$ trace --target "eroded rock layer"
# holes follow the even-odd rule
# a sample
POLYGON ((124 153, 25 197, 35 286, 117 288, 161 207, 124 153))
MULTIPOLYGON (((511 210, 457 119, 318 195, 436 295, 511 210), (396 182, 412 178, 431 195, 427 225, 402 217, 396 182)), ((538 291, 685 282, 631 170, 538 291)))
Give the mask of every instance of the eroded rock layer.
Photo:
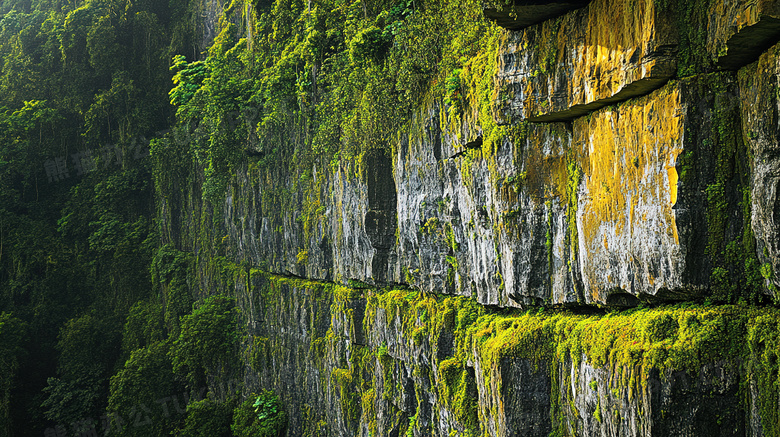
POLYGON ((521 0, 519 1, 512 1, 484 2, 484 11, 485 17, 496 22, 496 24, 507 29, 518 30, 529 26, 558 16, 570 10, 587 5, 587 0, 521 0))
POLYGON ((603 109, 573 123, 575 147, 581 155, 578 164, 583 170, 583 181, 578 192, 577 224, 579 241, 579 257, 584 286, 590 302, 604 302, 604 290, 614 290, 636 296, 693 297, 708 287, 711 264, 703 244, 710 234, 720 232, 700 225, 707 222, 708 201, 704 193, 707 187, 715 182, 716 150, 737 148, 736 137, 719 137, 719 130, 736 128, 738 103, 735 80, 727 73, 677 81, 647 96, 634 99, 610 109, 603 109))
POLYGON ((739 77, 742 120, 742 127, 748 147, 750 159, 751 191, 751 224, 756 237, 758 257, 764 267, 762 274, 767 278, 771 278, 772 291, 777 297, 777 288, 780 284, 774 272, 780 271, 780 200, 778 191, 780 185, 780 121, 778 114, 780 106, 777 91, 780 68, 780 46, 775 46, 764 54, 759 60, 740 71, 739 77))
POLYGON ((499 62, 494 101, 494 116, 499 124, 523 121, 546 122, 573 119, 610 104, 649 93, 680 73, 687 75, 698 71, 735 70, 757 59, 760 54, 780 39, 780 24, 777 1, 747 2, 717 1, 707 2, 687 2, 643 0, 593 0, 584 8, 571 11, 557 19, 543 22, 519 31, 508 30, 502 36, 498 51, 499 62))
POLYGON ((227 256, 278 273, 349 284, 351 280, 372 284, 405 284, 425 291, 472 296, 481 304, 504 306, 605 304, 630 307, 644 300, 654 302, 695 298, 712 293, 718 296, 746 295, 748 289, 773 295, 778 265, 777 222, 773 217, 776 172, 772 149, 777 144, 775 84, 777 51, 775 47, 738 73, 707 73, 707 67, 738 52, 742 63, 757 54, 771 38, 761 30, 761 43, 741 37, 772 26, 777 2, 740 3, 717 1, 707 3, 712 20, 697 22, 697 6, 652 0, 592 0, 588 5, 516 32, 506 30, 497 41, 491 114, 502 128, 485 119, 485 106, 476 95, 487 91, 464 79, 462 108, 428 97, 391 143, 363 152, 358 158, 310 168, 295 176, 282 168, 264 169, 248 164, 239 169, 223 209, 227 256), (701 73, 664 83, 698 65, 701 73), (706 38, 691 39, 690 27, 706 29, 706 38), (740 43, 753 46, 753 51, 738 49, 740 43), (695 20, 684 27, 680 17, 695 20))
POLYGON ((593 0, 587 7, 570 12, 559 19, 547 21, 519 32, 508 31, 503 34, 499 50, 499 63, 496 85, 495 117, 498 123, 509 123, 523 120, 538 121, 554 121, 571 119, 617 101, 648 93, 675 75, 677 67, 676 53, 679 38, 675 15, 659 8, 658 2, 651 0, 632 1, 612 0, 593 0))
POLYGON ((739 99, 736 81, 730 72, 675 81, 655 92, 565 124, 531 125, 491 147, 464 148, 468 135, 444 125, 437 104, 418 115, 417 134, 404 136, 394 155, 370 153, 357 168, 343 168, 334 173, 316 171, 317 191, 310 191, 293 209, 307 202, 320 213, 304 226, 295 216, 313 212, 292 209, 277 228, 269 226, 272 217, 256 209, 267 203, 269 186, 259 182, 251 171, 241 176, 238 192, 228 197, 227 226, 231 244, 250 264, 267 266, 272 271, 346 283, 353 279, 373 284, 406 283, 427 291, 473 296, 481 303, 504 306, 543 304, 599 304, 636 305, 640 299, 659 300, 693 298, 707 291, 722 246, 743 227, 743 214, 723 215, 714 209, 715 196, 727 205, 740 203, 740 171, 719 171, 732 164, 744 148, 739 129, 739 99))
POLYGON ((716 56, 718 65, 727 69, 736 69, 753 61, 763 52, 770 47, 780 39, 780 4, 773 0, 763 0, 755 2, 741 2, 719 1, 712 2, 707 15, 711 17, 707 41, 707 51, 716 56))
POLYGON ((774 310, 746 310, 735 307, 681 307, 640 311, 625 315, 583 316, 569 313, 503 314, 488 311, 468 298, 424 296, 409 290, 356 290, 338 286, 270 276, 252 271, 249 288, 238 294, 247 326, 247 387, 270 387, 283 395, 290 419, 289 435, 404 435, 427 436, 473 435, 546 437, 550 435, 613 436, 692 435, 738 436, 759 435, 777 425, 766 403, 776 399, 776 387, 763 385, 776 349, 755 349, 777 337, 777 331, 766 330, 778 316, 774 310), (748 393, 743 390, 747 381, 762 389, 748 393))

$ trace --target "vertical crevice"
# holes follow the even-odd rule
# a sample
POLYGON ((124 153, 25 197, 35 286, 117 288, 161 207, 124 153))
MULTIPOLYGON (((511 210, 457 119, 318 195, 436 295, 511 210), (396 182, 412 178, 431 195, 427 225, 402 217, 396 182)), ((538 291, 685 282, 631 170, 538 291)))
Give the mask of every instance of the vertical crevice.
POLYGON ((397 197, 396 186, 393 176, 392 160, 389 151, 382 149, 373 149, 365 153, 363 160, 364 177, 368 193, 368 211, 365 217, 365 228, 372 246, 376 250, 372 262, 372 274, 375 281, 380 282, 386 282, 389 253, 395 243, 395 237, 397 226, 397 197))

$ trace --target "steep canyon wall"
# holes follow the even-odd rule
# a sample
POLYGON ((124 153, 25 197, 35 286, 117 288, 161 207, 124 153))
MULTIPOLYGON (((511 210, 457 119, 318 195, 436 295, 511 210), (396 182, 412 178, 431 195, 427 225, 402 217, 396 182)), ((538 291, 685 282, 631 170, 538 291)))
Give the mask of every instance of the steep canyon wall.
POLYGON ((777 301, 780 263, 779 137, 780 2, 595 0, 589 2, 538 1, 486 6, 485 15, 501 25, 494 49, 462 67, 459 107, 430 93, 390 143, 326 165, 317 162, 297 173, 265 166, 248 157, 233 175, 223 203, 211 204, 202 200, 203 168, 192 166, 190 184, 174 185, 160 201, 164 241, 196 255, 198 269, 192 288, 203 294, 235 294, 244 327, 245 392, 271 387, 284 399, 290 418, 288 435, 691 436, 780 436, 777 357, 780 314, 769 308, 708 304, 715 302, 777 301))

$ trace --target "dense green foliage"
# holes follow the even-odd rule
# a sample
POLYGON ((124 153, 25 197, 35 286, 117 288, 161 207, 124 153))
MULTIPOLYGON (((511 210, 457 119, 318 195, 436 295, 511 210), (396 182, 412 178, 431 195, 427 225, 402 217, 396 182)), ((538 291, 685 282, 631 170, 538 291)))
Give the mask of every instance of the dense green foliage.
POLYGON ((125 413, 143 399, 151 402, 182 392, 186 386, 173 374, 168 334, 178 335, 179 317, 189 313, 193 302, 187 283, 187 261, 155 254, 159 244, 147 141, 171 124, 175 112, 168 99, 173 73, 168 69, 174 53, 199 56, 200 1, 57 0, 0 1, 0 133, 4 141, 0 151, 0 361, 0 435, 41 435, 46 427, 72 432, 105 427, 106 410, 125 413), (144 386, 154 380, 153 394, 144 386), (168 291, 174 299, 161 298, 168 291))
POLYGON ((236 351, 237 337, 233 300, 225 296, 218 295, 209 297, 193 310, 193 314, 182 317, 181 326, 181 331, 178 338, 172 343, 171 355, 174 372, 184 374, 191 387, 205 386, 207 376, 221 377, 227 374, 238 365, 236 351))
POLYGON ((231 431, 231 423, 233 415, 233 404, 230 402, 218 402, 210 400, 203 400, 191 403, 187 407, 187 415, 185 426, 177 435, 189 437, 230 437, 233 435, 231 431))
POLYGON ((312 164, 322 168, 349 160, 370 149, 390 147, 392 136, 411 119, 412 113, 431 90, 437 95, 446 96, 458 113, 464 98, 458 92, 462 64, 477 55, 482 55, 495 28, 485 23, 478 1, 450 2, 441 0, 421 2, 389 0, 363 1, 328 0, 315 2, 286 0, 276 2, 268 9, 257 9, 249 16, 236 0, 227 8, 220 33, 206 60, 186 63, 180 55, 174 58, 175 86, 170 95, 171 102, 178 107, 178 131, 173 137, 190 139, 192 154, 205 169, 204 198, 214 201, 223 196, 227 181, 246 157, 240 151, 245 148, 254 156, 259 156, 259 165, 271 172, 276 168, 286 169, 303 183, 308 181, 312 164), (449 23, 456 21, 464 24, 455 30, 449 23), (247 30, 237 27, 234 22, 244 22, 247 30), (245 38, 252 29, 252 40, 245 38))
POLYGON ((233 417, 233 423, 231 428, 235 436, 240 437, 281 437, 285 435, 287 418, 279 399, 276 395, 269 391, 264 391, 259 395, 254 395, 240 405, 236 408, 233 417))
POLYGON ((106 429, 111 435, 132 436, 167 435, 177 427, 182 418, 182 413, 186 407, 185 386, 175 375, 168 355, 171 346, 166 342, 156 342, 142 348, 134 350, 122 367, 110 380, 110 393, 107 418, 111 421, 106 429))
POLYGON ((113 367, 118 358, 121 331, 116 320, 108 317, 101 317, 95 310, 72 319, 68 320, 60 332, 57 348, 59 354, 58 377, 49 379, 45 391, 49 396, 42 404, 46 409, 46 418, 56 423, 74 423, 86 418, 94 418, 102 416, 108 394, 106 382, 113 372, 113 367))
MULTIPOLYGON (((15 375, 19 368, 19 362, 25 352, 22 346, 24 342, 26 333, 26 327, 23 321, 16 318, 11 314, 4 312, 0 314, 0 374, 5 375, 0 381, 0 413, 1 417, 9 417, 9 411, 11 403, 11 389, 13 386, 15 375)), ((5 420, 0 431, 4 435, 10 435, 10 421, 5 420)))

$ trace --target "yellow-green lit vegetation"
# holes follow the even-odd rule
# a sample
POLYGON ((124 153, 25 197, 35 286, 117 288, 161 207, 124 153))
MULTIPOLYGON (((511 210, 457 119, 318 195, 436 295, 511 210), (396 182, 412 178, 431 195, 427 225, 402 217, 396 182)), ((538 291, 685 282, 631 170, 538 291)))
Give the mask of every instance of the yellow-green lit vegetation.
MULTIPOLYGON (((240 7, 245 2, 233 1, 220 18, 219 33, 205 60, 188 60, 178 56, 173 59, 174 87, 169 96, 176 107, 178 123, 173 134, 188 139, 189 156, 204 169, 201 191, 202 198, 218 208, 237 171, 249 171, 251 179, 263 186, 260 209, 280 212, 270 215, 273 229, 290 226, 281 220, 284 211, 299 211, 296 222, 307 241, 324 213, 322 183, 331 171, 345 170, 352 175, 365 152, 377 148, 397 149, 399 132, 417 130, 409 123, 425 101, 448 102, 442 106, 450 109, 444 120, 476 117, 488 137, 487 146, 502 137, 493 123, 490 105, 498 28, 484 19, 479 0, 455 2, 440 0, 417 2, 409 0, 382 0, 370 2, 335 0, 308 2, 300 0, 280 0, 250 8, 240 7), (252 42, 247 40, 251 28, 252 42)), ((290 255, 301 265, 308 263, 305 246, 290 255)), ((157 156, 164 156, 167 146, 155 148, 157 156)))
POLYGON ((453 357, 439 362, 438 369, 438 392, 443 400, 444 404, 454 415, 456 420, 466 428, 465 436, 474 436, 479 435, 478 404, 473 397, 474 393, 468 391, 471 385, 472 389, 476 389, 474 378, 470 375, 465 366, 461 361, 453 357))
MULTIPOLYGON (((727 305, 723 306, 687 304, 606 312, 594 315, 579 314, 564 310, 542 309, 526 311, 490 310, 467 298, 424 294, 412 290, 390 289, 386 290, 361 290, 367 303, 364 327, 368 337, 381 326, 388 332, 401 332, 395 345, 369 343, 366 347, 353 345, 348 367, 332 369, 329 380, 339 397, 343 416, 351 422, 360 419, 376 430, 374 413, 378 399, 390 400, 401 394, 396 380, 396 362, 410 362, 412 351, 428 351, 435 358, 439 347, 448 347, 448 354, 434 361, 431 382, 440 402, 439 407, 447 409, 468 435, 484 435, 485 414, 497 415, 496 406, 481 406, 476 402, 477 390, 498 398, 501 389, 498 374, 503 359, 529 360, 536 371, 544 373, 552 381, 551 412, 553 430, 564 433, 566 411, 576 415, 571 393, 559 391, 559 380, 572 378, 566 369, 560 374, 559 363, 570 363, 575 367, 584 361, 596 368, 608 369, 611 376, 604 391, 633 399, 644 391, 652 372, 683 371, 695 376, 707 364, 731 361, 747 379, 754 378, 760 385, 761 416, 765 429, 778 429, 778 416, 773 401, 777 396, 778 359, 780 355, 780 314, 777 309, 727 305), (483 378, 475 378, 469 367, 478 363, 483 378), (477 387, 476 381, 480 379, 487 385, 477 387), (375 380, 375 368, 383 376, 375 380)), ((307 287, 318 286, 312 282, 296 280, 294 285, 307 287)), ((291 282, 286 278, 268 276, 271 282, 291 282)), ((593 380, 586 383, 595 391, 600 383, 593 380)), ((358 295, 343 289, 339 294, 358 295)))

